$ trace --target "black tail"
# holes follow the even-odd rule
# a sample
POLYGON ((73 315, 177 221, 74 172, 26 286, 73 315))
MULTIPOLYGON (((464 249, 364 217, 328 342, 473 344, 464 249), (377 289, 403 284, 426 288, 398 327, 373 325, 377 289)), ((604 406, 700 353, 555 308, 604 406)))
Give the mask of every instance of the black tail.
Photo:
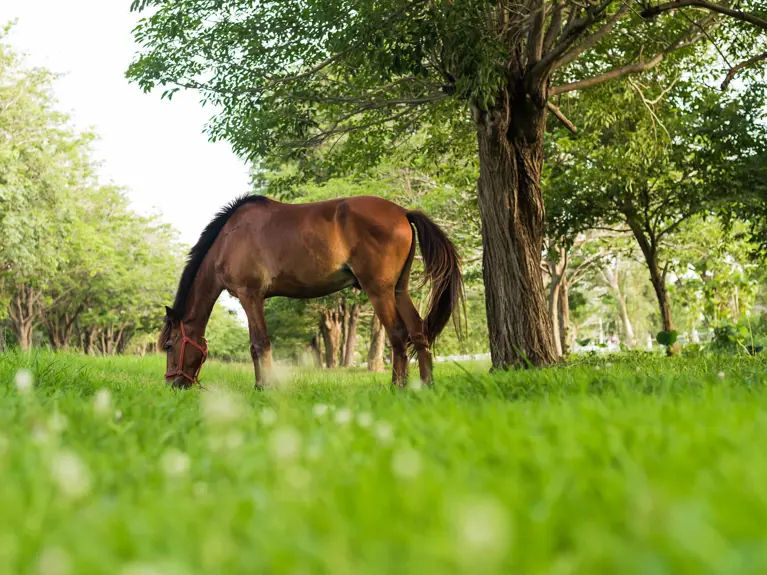
POLYGON ((455 313, 459 307, 464 305, 464 289, 459 256, 456 249, 444 232, 422 212, 408 211, 407 219, 415 229, 423 258, 426 279, 431 282, 431 288, 424 330, 429 344, 432 344, 443 330, 451 316, 459 336, 463 333, 460 313, 455 313))

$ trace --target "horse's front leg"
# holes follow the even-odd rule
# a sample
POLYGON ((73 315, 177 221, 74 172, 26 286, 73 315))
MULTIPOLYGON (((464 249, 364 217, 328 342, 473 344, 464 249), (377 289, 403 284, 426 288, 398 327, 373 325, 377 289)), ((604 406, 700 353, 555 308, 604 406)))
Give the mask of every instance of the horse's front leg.
POLYGON ((254 364, 255 378, 255 388, 260 390, 265 387, 268 377, 268 373, 272 365, 270 340, 268 335, 264 313, 264 297, 260 294, 246 293, 239 297, 248 319, 250 339, 250 352, 254 364))

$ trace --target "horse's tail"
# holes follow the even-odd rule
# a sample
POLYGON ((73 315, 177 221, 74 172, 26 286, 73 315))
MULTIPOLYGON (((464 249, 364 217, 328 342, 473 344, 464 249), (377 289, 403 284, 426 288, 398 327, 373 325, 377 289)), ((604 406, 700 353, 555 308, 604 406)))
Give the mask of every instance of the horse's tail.
POLYGON ((423 258, 425 275, 425 279, 431 282, 431 288, 429 296, 428 309, 424 324, 425 337, 431 345, 443 330, 452 314, 456 330, 460 337, 462 333, 461 310, 465 314, 464 288, 459 256, 455 247, 444 232, 423 213, 416 211, 408 211, 406 215, 408 220, 415 229, 423 258))

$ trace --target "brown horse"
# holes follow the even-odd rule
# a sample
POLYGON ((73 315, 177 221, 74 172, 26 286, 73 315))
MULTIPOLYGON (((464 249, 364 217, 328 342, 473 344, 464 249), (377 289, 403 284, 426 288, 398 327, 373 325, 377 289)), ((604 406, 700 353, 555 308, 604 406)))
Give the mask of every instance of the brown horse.
POLYGON ((269 297, 312 298, 328 295, 349 287, 357 287, 367 294, 390 340, 393 358, 393 383, 402 387, 407 381, 407 347, 413 345, 417 354, 421 381, 431 383, 432 364, 429 346, 441 332, 463 298, 463 285, 459 259, 455 248, 441 229, 422 213, 407 210, 384 199, 364 196, 305 204, 285 204, 260 196, 246 195, 227 205, 208 225, 191 251, 180 281, 173 307, 168 308, 159 344, 167 353, 166 381, 176 387, 189 387, 198 381, 199 373, 207 354, 204 332, 215 302, 224 289, 240 300, 247 315, 257 389, 262 388, 271 362, 271 348, 264 316, 264 300, 269 297), (432 283, 427 316, 423 321, 409 296, 409 275, 415 252, 416 234, 421 247, 426 277, 432 283))

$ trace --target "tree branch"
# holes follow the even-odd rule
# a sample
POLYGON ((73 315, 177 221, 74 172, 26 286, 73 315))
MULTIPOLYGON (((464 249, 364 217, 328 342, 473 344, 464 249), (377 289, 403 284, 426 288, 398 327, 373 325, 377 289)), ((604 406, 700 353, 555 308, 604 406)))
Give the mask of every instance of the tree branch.
POLYGON ((577 133, 577 129, 575 125, 564 115, 560 108, 555 105, 550 101, 547 101, 546 106, 561 123, 569 130, 573 133, 577 133))
POLYGON ((641 60, 641 48, 639 55, 640 60, 635 63, 615 68, 600 75, 576 82, 552 87, 549 91, 549 96, 587 88, 631 74, 640 73, 656 67, 667 55, 690 46, 706 36, 706 30, 708 26, 716 21, 716 16, 712 15, 699 22, 695 22, 663 51, 658 53, 650 60, 645 62, 641 60), (701 31, 696 34, 692 33, 697 29, 701 31))
POLYGON ((598 30, 593 34, 585 39, 582 43, 563 55, 559 60, 554 63, 553 69, 555 69, 566 66, 575 60, 585 51, 593 47, 609 33, 615 25, 629 10, 634 0, 625 0, 620 9, 598 30))
POLYGON ((628 65, 613 69, 603 74, 579 81, 552 87, 549 92, 550 96, 587 88, 595 86, 611 80, 617 79, 627 75, 643 72, 651 69, 658 65, 667 54, 663 52, 658 54, 650 60, 646 62, 641 61, 628 65))
POLYGON ((641 16, 648 19, 652 18, 664 12, 685 7, 697 7, 728 16, 754 25, 763 29, 767 30, 767 20, 759 17, 753 14, 732 9, 722 5, 716 4, 703 0, 676 0, 647 8, 641 12, 641 16))
POLYGON ((559 42, 538 61, 531 69, 528 75, 528 87, 531 92, 535 91, 537 86, 548 77, 555 63, 577 40, 590 26, 602 18, 606 9, 616 0, 605 0, 599 5, 590 7, 582 18, 577 18, 578 6, 572 6, 567 24, 561 34, 559 42))
POLYGON ((546 3, 542 0, 534 0, 535 4, 535 8, 532 17, 532 21, 528 36, 527 51, 527 58, 528 66, 534 65, 541 59, 544 39, 544 24, 546 8, 546 3))
POLYGON ((767 51, 757 55, 734 66, 729 70, 721 86, 721 90, 725 91, 738 72, 744 68, 748 67, 762 60, 767 59, 767 51))
POLYGON ((551 19, 543 41, 542 53, 548 52, 553 46, 561 30, 562 24, 562 19, 563 5, 557 0, 555 0, 555 4, 552 10, 551 19))

